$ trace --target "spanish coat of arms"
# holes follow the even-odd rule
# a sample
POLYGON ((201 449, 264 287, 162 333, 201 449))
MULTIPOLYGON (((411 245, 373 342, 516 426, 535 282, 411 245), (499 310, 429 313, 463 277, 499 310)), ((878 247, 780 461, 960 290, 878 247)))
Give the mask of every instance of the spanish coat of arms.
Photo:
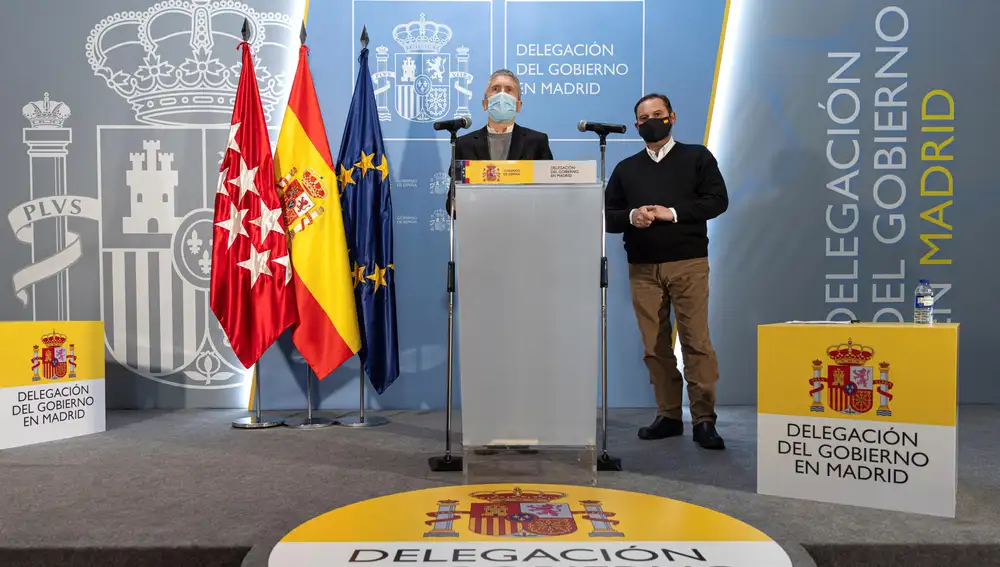
POLYGON ((67 349, 65 345, 68 340, 67 336, 54 331, 42 336, 41 341, 44 346, 39 350, 39 345, 33 345, 32 370, 32 381, 39 381, 43 378, 47 380, 56 380, 67 377, 72 378, 76 377, 77 358, 74 344, 69 344, 67 349))
POLYGON ((880 416, 892 416, 889 404, 894 396, 889 392, 894 384, 888 380, 890 364, 884 361, 879 363, 879 375, 876 379, 874 368, 870 363, 874 358, 875 348, 855 343, 850 339, 845 343, 829 346, 826 352, 833 364, 828 364, 824 375, 822 360, 812 360, 813 376, 808 380, 811 387, 809 394, 812 398, 811 412, 824 413, 827 407, 836 412, 849 415, 866 414, 874 408, 874 395, 879 394, 879 404, 876 414, 880 416), (822 401, 822 391, 826 385, 828 392, 826 406, 822 401))
POLYGON ((455 522, 468 518, 468 531, 481 535, 501 537, 552 537, 572 534, 579 529, 576 517, 591 522, 590 537, 625 537, 615 527, 619 522, 613 519, 614 513, 604 511, 600 502, 595 500, 585 500, 578 503, 583 510, 573 510, 570 503, 559 501, 568 498, 566 493, 524 490, 516 487, 512 490, 474 492, 469 495, 474 501, 470 503, 468 510, 458 510, 459 502, 455 500, 443 500, 438 502, 438 511, 426 513, 433 519, 424 522, 432 528, 423 537, 459 537, 455 522))

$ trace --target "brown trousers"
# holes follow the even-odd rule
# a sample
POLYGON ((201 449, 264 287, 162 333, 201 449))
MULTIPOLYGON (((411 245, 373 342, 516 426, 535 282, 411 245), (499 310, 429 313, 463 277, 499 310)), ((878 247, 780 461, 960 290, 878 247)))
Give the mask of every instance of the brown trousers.
POLYGON ((708 324, 709 266, 707 257, 656 264, 629 264, 629 277, 633 303, 644 345, 644 361, 648 368, 657 404, 657 415, 678 420, 682 418, 682 391, 683 378, 687 383, 692 423, 715 422, 715 390, 718 379, 718 362, 711 342, 708 324), (672 305, 684 363, 684 375, 682 379, 672 347, 670 315, 672 305))

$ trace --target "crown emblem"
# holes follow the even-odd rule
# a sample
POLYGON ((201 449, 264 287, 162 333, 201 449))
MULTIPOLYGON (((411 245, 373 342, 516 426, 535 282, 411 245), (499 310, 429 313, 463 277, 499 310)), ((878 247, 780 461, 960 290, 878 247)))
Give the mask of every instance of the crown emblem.
POLYGON ((426 20, 425 14, 421 13, 419 21, 412 21, 408 23, 397 25, 393 30, 393 39, 408 53, 437 53, 452 39, 452 31, 449 26, 426 20))
POLYGON ((308 167, 303 173, 302 178, 302 183, 306 191, 313 197, 318 198, 322 198, 326 197, 326 189, 323 183, 323 177, 319 175, 316 171, 308 167))
POLYGON ((476 492, 469 495, 474 498, 492 503, 514 502, 529 503, 545 503, 561 499, 567 497, 566 493, 538 491, 522 491, 519 487, 512 490, 490 491, 476 492))
POLYGON ((23 114, 30 122, 32 128, 62 128, 65 121, 70 115, 70 109, 65 103, 50 100, 48 92, 45 92, 42 101, 36 101, 29 103, 23 107, 23 114))
POLYGON ((854 344, 850 338, 847 343, 831 346, 827 350, 827 354, 836 364, 843 365, 855 365, 864 364, 870 361, 873 357, 875 353, 873 348, 858 344, 854 344))
POLYGON ((109 87, 130 104, 138 122, 156 125, 194 125, 229 124, 241 69, 239 54, 235 48, 240 41, 239 31, 245 17, 251 30, 250 48, 255 55, 258 86, 265 115, 268 120, 290 85, 283 73, 271 74, 264 62, 284 66, 290 46, 298 47, 299 22, 292 23, 290 15, 271 12, 259 12, 236 0, 165 0, 142 12, 130 11, 117 13, 102 20, 89 34, 86 46, 87 57, 94 74, 104 79, 109 87))
POLYGON ((67 340, 67 336, 53 331, 52 333, 44 335, 41 338, 43 344, 48 348, 55 348, 63 346, 67 340))

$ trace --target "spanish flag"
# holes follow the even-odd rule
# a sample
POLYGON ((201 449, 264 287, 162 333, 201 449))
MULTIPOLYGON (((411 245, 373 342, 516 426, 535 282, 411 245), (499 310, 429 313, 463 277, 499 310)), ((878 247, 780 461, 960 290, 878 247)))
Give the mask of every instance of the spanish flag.
POLYGON ((274 155, 275 172, 288 231, 299 323, 294 327, 293 340, 299 352, 321 380, 362 348, 342 212, 332 157, 308 63, 308 48, 302 44, 299 51, 298 65, 274 155))

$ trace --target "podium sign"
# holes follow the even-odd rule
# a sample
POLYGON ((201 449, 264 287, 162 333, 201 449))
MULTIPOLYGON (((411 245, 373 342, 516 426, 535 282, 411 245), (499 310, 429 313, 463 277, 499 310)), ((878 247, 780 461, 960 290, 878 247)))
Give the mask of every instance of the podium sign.
POLYGON ((926 325, 864 323, 860 324, 782 324, 758 326, 758 493, 865 507, 949 517, 955 517, 958 323, 926 325))
POLYGON ((595 161, 571 161, 561 160, 527 161, 510 160, 486 161, 466 160, 457 162, 456 182, 463 184, 516 184, 520 185, 579 184, 592 184, 597 182, 597 166, 595 161))
POLYGON ((0 349, 5 368, 0 373, 0 450, 105 431, 105 372, 103 323, 98 321, 0 322, 0 349))

